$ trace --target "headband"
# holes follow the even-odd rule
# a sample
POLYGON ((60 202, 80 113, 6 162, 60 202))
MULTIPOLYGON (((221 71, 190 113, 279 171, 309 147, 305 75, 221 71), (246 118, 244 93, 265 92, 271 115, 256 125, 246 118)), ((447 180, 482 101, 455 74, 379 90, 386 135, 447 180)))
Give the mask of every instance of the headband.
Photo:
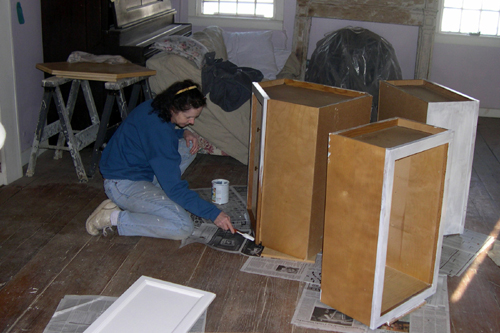
POLYGON ((198 87, 194 85, 180 90, 178 92, 177 91, 175 95, 178 95, 184 92, 190 90, 195 89, 198 87))

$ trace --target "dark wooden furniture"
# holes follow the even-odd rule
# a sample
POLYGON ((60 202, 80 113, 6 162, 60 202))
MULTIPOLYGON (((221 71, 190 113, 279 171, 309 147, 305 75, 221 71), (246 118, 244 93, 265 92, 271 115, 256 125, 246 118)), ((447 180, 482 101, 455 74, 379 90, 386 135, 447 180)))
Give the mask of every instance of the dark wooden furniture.
POLYGON ((156 39, 171 35, 191 35, 191 23, 175 23, 176 10, 172 8, 171 0, 153 0, 141 2, 134 0, 77 0, 73 1, 55 0, 41 0, 42 23, 42 34, 44 57, 44 62, 54 62, 65 61, 73 51, 81 51, 96 54, 108 54, 121 55, 133 62, 144 65, 148 57, 152 56, 155 52, 149 49, 156 39))
MULTIPOLYGON (((120 55, 134 63, 144 66, 147 59, 159 51, 150 49, 155 39, 171 35, 191 35, 191 24, 185 23, 174 23, 176 10, 172 8, 170 0, 155 0, 139 2, 134 0, 77 0, 73 1, 57 0, 41 0, 43 58, 45 63, 64 62, 73 51, 80 51, 98 55, 120 55)), ((87 114, 85 102, 83 96, 78 95, 75 105, 75 112, 71 123, 75 129, 83 129, 89 126, 91 122, 87 114)), ((94 82, 90 82, 97 108, 100 116, 106 99, 106 93, 102 85, 94 82)), ((48 119, 54 122, 58 117, 56 111, 53 107, 49 112, 48 119)), ((121 121, 118 113, 114 112, 109 123, 115 124, 121 121)), ((63 94, 69 94, 69 88, 63 87, 63 94)), ((131 89, 124 89, 127 95, 131 94, 131 89)))
POLYGON ((66 61, 70 53, 74 51, 82 51, 92 53, 98 53, 102 48, 102 32, 109 23, 109 9, 108 0, 99 0, 95 1, 85 0, 66 1, 64 0, 41 0, 42 27, 42 34, 44 62, 51 62, 66 61))

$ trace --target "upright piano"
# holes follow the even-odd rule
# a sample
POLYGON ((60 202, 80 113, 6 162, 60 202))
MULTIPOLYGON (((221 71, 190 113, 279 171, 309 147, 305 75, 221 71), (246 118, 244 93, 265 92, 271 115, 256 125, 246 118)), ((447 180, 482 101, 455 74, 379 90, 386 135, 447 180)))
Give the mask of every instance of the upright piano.
POLYGON ((163 39, 168 36, 175 35, 189 36, 192 32, 192 25, 189 23, 176 23, 175 18, 176 10, 172 8, 171 0, 110 0, 110 23, 107 30, 104 31, 104 52, 108 54, 120 55, 135 63, 144 65, 147 59, 159 51, 151 48, 152 44, 163 39))

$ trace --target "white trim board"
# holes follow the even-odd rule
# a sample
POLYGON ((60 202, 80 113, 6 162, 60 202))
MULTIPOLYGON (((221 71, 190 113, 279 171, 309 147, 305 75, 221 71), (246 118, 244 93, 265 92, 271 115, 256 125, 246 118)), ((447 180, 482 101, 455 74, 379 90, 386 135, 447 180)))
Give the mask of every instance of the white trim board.
POLYGON ((159 332, 170 332, 175 333, 188 332, 214 299, 216 295, 212 293, 172 283, 148 277, 142 276, 99 317, 85 332, 90 333, 103 332, 108 333, 146 332, 150 333, 159 332))

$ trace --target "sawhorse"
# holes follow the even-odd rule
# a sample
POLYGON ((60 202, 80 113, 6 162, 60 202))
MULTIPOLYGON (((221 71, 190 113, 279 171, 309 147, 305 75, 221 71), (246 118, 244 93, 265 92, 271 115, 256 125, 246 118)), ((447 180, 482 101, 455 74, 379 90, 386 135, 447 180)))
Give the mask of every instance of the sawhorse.
POLYGON ((88 179, 80 156, 79 151, 95 141, 98 131, 100 122, 88 81, 74 79, 55 77, 51 77, 41 81, 44 88, 44 94, 40 109, 38 122, 33 143, 29 162, 26 174, 29 177, 34 175, 35 167, 39 149, 56 149, 54 159, 62 158, 62 151, 69 151, 73 160, 77 175, 80 182, 86 182, 88 179), (89 113, 92 125, 80 131, 74 131, 71 126, 71 120, 80 86, 83 92, 89 113), (46 125, 47 114, 52 100, 54 100, 59 118, 59 120, 46 125), (59 86, 71 82, 71 86, 67 104, 65 103, 59 86), (59 133, 58 141, 56 145, 45 144, 42 142, 59 133))
POLYGON ((41 81, 44 88, 44 96, 40 110, 39 119, 34 139, 29 163, 26 175, 33 177, 39 148, 56 149, 55 158, 60 158, 63 150, 69 150, 80 182, 89 181, 80 157, 79 151, 95 141, 91 166, 89 175, 93 177, 99 157, 99 149, 103 144, 115 97, 117 99, 122 119, 126 117, 130 108, 136 106, 141 86, 146 99, 152 98, 150 91, 147 78, 156 74, 156 71, 131 63, 117 64, 95 63, 77 63, 60 62, 56 63, 42 63, 35 65, 38 69, 55 76, 41 81), (72 131, 71 120, 80 86, 82 87, 92 125, 80 131, 72 131), (105 88, 109 91, 102 117, 104 121, 99 121, 88 80, 105 82, 105 88), (59 120, 46 126, 47 113, 52 98, 55 101, 59 120), (60 86, 71 81, 72 83, 67 104, 65 104, 61 93, 60 86), (128 107, 125 98, 123 88, 133 85, 132 95, 128 107), (48 145, 40 143, 59 133, 57 145, 48 145))

